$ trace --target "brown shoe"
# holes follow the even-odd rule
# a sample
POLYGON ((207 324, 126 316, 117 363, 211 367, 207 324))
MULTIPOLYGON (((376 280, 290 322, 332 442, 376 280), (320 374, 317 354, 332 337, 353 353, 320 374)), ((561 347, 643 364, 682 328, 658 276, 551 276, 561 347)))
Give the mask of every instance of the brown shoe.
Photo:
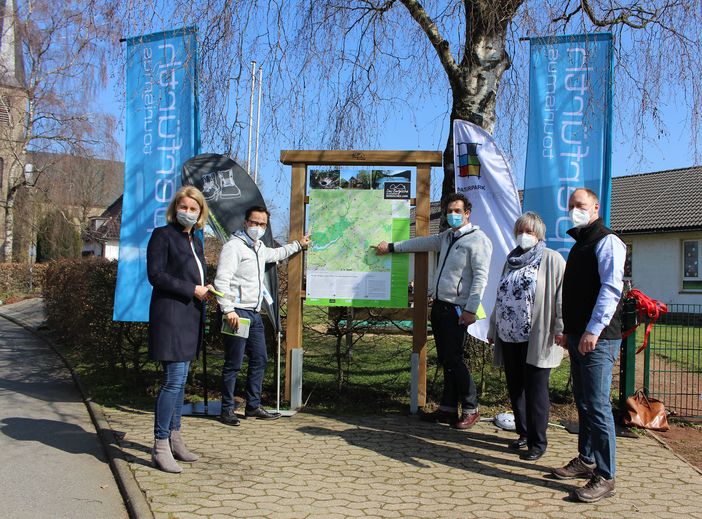
POLYGON ((419 416, 420 420, 428 422, 436 423, 449 424, 456 420, 456 413, 438 409, 435 411, 428 413, 420 410, 419 416))
POLYGON ((478 413, 477 411, 473 413, 462 413, 460 418, 452 426, 457 429, 464 430, 468 429, 475 425, 475 423, 479 421, 480 417, 479 411, 478 413))
POLYGON ((552 470, 552 475, 559 479, 565 480, 585 477, 589 478, 593 476, 596 465, 594 464, 589 464, 585 462, 578 456, 570 461, 568 464, 563 467, 557 468, 552 470))
POLYGON ((594 474, 585 486, 574 491, 575 497, 580 501, 588 503, 594 503, 604 498, 613 496, 615 493, 615 479, 613 478, 609 480, 598 474, 594 474))

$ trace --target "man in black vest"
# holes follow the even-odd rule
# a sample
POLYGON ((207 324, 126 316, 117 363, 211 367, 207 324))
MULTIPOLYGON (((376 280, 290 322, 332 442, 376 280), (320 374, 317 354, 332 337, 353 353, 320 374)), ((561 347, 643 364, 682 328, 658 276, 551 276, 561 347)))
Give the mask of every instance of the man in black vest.
POLYGON ((619 353, 621 338, 620 310, 626 246, 603 222, 599 215, 599 199, 593 191, 583 188, 574 190, 569 200, 570 217, 574 227, 567 232, 576 240, 568 256, 564 277, 562 298, 564 327, 570 358, 574 397, 579 415, 578 456, 563 467, 553 470, 553 475, 559 479, 590 478, 585 486, 575 491, 575 496, 579 501, 592 502, 614 495, 616 442, 614 420, 611 407, 610 394, 613 367, 619 353))

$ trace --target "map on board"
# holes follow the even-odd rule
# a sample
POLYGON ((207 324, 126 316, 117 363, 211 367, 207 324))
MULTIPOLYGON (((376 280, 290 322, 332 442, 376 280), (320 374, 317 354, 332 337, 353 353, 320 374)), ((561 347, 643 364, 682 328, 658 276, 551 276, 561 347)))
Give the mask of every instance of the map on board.
POLYGON ((382 241, 393 242, 409 238, 409 200, 385 200, 384 190, 311 189, 308 209, 311 240, 307 255, 307 305, 338 306, 387 307, 393 308, 406 307, 409 266, 408 254, 376 255, 374 246, 382 241))

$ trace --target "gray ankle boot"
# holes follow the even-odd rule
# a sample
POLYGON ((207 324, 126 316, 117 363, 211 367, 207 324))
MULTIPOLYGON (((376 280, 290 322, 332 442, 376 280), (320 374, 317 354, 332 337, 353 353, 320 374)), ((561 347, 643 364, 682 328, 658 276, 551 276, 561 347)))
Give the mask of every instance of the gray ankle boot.
POLYGON ((175 459, 185 462, 193 462, 198 460, 199 456, 189 451, 186 446, 179 430, 171 430, 170 444, 173 455, 175 459))
POLYGON ((165 472, 174 473, 178 473, 182 472, 182 468, 177 464, 172 454, 168 439, 155 439, 154 447, 152 451, 152 462, 155 467, 165 472))

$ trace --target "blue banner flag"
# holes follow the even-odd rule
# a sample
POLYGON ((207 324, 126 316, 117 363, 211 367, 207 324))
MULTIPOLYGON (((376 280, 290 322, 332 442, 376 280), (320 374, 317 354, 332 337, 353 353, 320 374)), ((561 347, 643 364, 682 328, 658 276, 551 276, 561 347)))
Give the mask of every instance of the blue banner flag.
POLYGON ((566 232, 572 226, 568 216, 568 198, 577 187, 587 187, 599 195, 601 208, 600 215, 609 223, 611 184, 611 158, 613 62, 612 37, 608 32, 582 35, 535 38, 530 40, 529 128, 524 190, 523 209, 539 213, 547 226, 547 245, 566 257, 574 241, 566 232))
POLYGON ((197 112, 196 43, 196 31, 193 27, 127 39, 125 185, 123 198, 118 269, 113 318, 117 321, 148 322, 148 311, 152 287, 148 282, 146 270, 146 248, 153 229, 166 224, 166 209, 181 184, 181 168, 184 162, 199 152, 199 128, 197 112))

